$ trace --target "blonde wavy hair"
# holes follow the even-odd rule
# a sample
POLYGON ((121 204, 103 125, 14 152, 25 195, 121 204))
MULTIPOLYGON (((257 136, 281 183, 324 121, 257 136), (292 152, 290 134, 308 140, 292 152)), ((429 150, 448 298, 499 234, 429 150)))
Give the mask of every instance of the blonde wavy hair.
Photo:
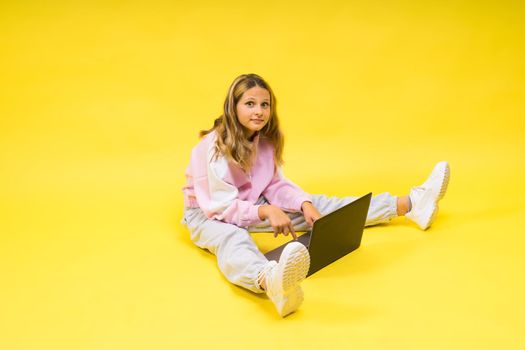
POLYGON ((202 130, 198 133, 201 138, 214 130, 216 131, 217 137, 215 147, 214 160, 221 154, 245 171, 249 171, 253 165, 254 157, 252 145, 247 138, 244 130, 238 119, 236 111, 236 107, 245 91, 256 86, 266 89, 270 95, 270 117, 268 122, 263 129, 259 131, 260 140, 265 139, 269 140, 274 146, 274 158, 276 166, 280 166, 284 163, 282 157, 284 145, 284 138, 279 126, 279 122, 276 110, 276 99, 274 94, 268 83, 261 77, 256 74, 244 74, 235 78, 228 91, 224 104, 224 110, 222 115, 215 119, 212 129, 206 130, 202 130))

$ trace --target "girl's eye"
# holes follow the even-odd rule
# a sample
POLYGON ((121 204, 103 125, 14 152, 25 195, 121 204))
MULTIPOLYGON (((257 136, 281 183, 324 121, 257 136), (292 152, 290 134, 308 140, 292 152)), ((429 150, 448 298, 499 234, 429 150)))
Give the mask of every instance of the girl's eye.
MULTIPOLYGON (((269 107, 270 104, 266 102, 265 102, 261 105, 265 108, 269 107)), ((249 101, 245 103, 247 104, 245 105, 251 106, 255 103, 253 101, 249 101)))

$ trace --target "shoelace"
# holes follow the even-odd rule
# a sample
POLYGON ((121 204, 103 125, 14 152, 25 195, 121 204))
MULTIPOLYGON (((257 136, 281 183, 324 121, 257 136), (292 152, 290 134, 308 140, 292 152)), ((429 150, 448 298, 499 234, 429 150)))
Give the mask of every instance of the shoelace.
POLYGON ((421 196, 428 188, 423 185, 418 185, 420 186, 416 186, 411 189, 411 193, 412 191, 414 192, 421 196))
POLYGON ((256 280, 257 285, 261 288, 261 284, 263 280, 266 280, 266 291, 269 289, 268 284, 272 282, 268 282, 270 281, 265 278, 270 270, 274 268, 277 264, 277 262, 272 260, 267 263, 260 271, 256 280))

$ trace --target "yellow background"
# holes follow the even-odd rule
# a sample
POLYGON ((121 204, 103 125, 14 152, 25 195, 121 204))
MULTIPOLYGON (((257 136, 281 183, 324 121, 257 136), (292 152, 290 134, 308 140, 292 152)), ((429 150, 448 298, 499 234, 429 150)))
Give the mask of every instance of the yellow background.
MULTIPOLYGON (((525 48, 524 7, 522 1, 323 1, 314 3, 271 1, 184 2, 154 1, 116 1, 6 1, 0 2, 0 349, 136 349, 227 348, 484 349, 524 349, 524 217, 525 48), (449 160, 453 174, 436 223, 426 233, 402 218, 365 230, 362 248, 304 281, 305 302, 296 314, 280 320, 270 301, 228 283, 218 271, 214 257, 194 247, 180 222, 185 169, 199 129, 209 128, 220 110, 229 85, 238 74, 254 72, 263 76, 274 88, 286 141, 284 174, 308 192, 342 196, 388 191, 399 196, 425 180, 436 161, 449 160)), ((264 251, 281 242, 262 234, 253 235, 264 251)))

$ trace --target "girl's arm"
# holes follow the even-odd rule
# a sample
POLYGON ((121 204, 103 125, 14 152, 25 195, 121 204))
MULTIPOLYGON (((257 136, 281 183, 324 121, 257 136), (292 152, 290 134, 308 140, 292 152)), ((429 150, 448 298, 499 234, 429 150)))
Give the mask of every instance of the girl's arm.
POLYGON ((242 227, 250 226, 262 222, 258 213, 259 205, 255 205, 251 202, 238 199, 238 189, 234 186, 224 181, 217 173, 216 168, 220 169, 220 162, 225 160, 212 161, 207 149, 202 149, 192 150, 192 158, 190 163, 191 171, 193 175, 193 183, 196 199, 200 207, 208 218, 211 218, 242 227))
POLYGON ((305 220, 310 227, 312 227, 315 221, 321 217, 322 216, 321 214, 313 204, 313 203, 304 201, 302 205, 302 211, 305 218, 305 220))
POLYGON ((263 192, 263 194, 270 204, 277 206, 284 210, 291 212, 301 212, 301 208, 304 201, 312 202, 311 195, 302 190, 300 187, 288 179, 284 177, 281 167, 277 167, 274 172, 274 176, 269 184, 263 192))

